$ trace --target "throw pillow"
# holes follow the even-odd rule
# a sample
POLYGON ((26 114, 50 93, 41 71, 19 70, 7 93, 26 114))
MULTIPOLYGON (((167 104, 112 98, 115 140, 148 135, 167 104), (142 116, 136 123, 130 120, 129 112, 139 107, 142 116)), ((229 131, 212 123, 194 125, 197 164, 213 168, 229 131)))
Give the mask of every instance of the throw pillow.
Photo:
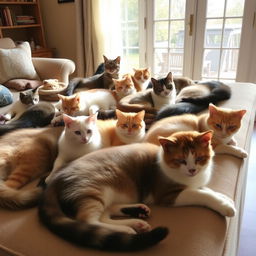
POLYGON ((22 43, 16 47, 11 49, 0 49, 0 83, 4 83, 9 80, 17 78, 32 79, 40 80, 37 74, 32 62, 31 51, 30 46, 28 42, 24 42, 22 43))
POLYGON ((9 89, 8 90, 5 86, 1 85, 0 86, 0 107, 1 107, 11 104, 13 101, 13 96, 9 89))
POLYGON ((18 91, 21 91, 27 89, 34 89, 38 87, 43 84, 43 82, 38 80, 19 79, 13 79, 4 83, 5 86, 10 89, 14 89, 18 91))

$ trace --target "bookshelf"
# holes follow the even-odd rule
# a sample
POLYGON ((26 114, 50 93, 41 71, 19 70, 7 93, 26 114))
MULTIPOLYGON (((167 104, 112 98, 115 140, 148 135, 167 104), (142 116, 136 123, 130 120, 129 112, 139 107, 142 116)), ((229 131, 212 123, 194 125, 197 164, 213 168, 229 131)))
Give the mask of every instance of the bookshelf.
POLYGON ((44 33, 41 14, 40 9, 40 5, 39 0, 0 0, 0 38, 7 37, 12 38, 14 42, 27 41, 31 43, 32 55, 34 57, 52 57, 52 49, 47 48, 44 33))

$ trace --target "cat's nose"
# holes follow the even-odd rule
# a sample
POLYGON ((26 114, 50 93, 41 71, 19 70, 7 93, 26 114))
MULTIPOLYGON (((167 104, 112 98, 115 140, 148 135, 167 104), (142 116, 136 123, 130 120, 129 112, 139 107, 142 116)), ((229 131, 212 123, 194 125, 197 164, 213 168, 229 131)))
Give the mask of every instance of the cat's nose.
POLYGON ((191 175, 195 175, 196 171, 196 169, 192 168, 188 170, 191 175))

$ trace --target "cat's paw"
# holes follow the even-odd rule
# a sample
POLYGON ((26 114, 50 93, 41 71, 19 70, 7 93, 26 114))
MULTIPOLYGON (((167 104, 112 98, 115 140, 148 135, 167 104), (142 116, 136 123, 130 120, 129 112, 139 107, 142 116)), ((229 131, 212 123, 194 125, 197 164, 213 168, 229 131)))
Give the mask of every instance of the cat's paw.
POLYGON ((143 204, 137 204, 130 207, 120 208, 121 212, 132 217, 143 218, 148 218, 150 214, 150 209, 147 205, 143 204))
POLYGON ((220 205, 219 209, 219 213, 223 215, 224 216, 231 217, 235 216, 236 212, 235 205, 233 200, 227 196, 221 193, 216 192, 216 196, 218 197, 220 205))
POLYGON ((62 115, 58 115, 60 116, 54 117, 51 121, 51 125, 55 127, 58 126, 63 126, 64 124, 63 118, 62 115))
POLYGON ((239 147, 232 147, 234 148, 234 152, 233 150, 234 156, 235 156, 239 158, 247 158, 248 157, 248 153, 243 149, 239 147))
POLYGON ((137 220, 132 220, 131 224, 129 226, 133 228, 137 233, 142 233, 151 231, 151 226, 147 222, 142 220, 136 219, 137 220))

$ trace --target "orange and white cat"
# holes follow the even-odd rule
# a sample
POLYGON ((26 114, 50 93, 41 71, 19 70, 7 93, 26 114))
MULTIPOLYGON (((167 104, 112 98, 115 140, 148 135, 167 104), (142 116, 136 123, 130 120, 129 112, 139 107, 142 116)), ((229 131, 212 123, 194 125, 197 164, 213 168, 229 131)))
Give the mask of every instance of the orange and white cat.
POLYGON ((114 87, 115 85, 115 89, 114 91, 117 97, 118 101, 124 97, 128 95, 134 94, 136 91, 134 84, 132 80, 131 75, 127 74, 122 77, 124 78, 118 79, 113 79, 114 87))
POLYGON ((158 243, 168 235, 168 229, 164 227, 157 227, 153 229, 144 219, 148 217, 151 211, 146 203, 169 206, 187 206, 196 205, 210 208, 225 216, 231 217, 235 215, 235 209, 233 201, 226 196, 205 187, 210 180, 213 168, 213 157, 214 153, 211 146, 212 131, 201 133, 195 132, 178 132, 167 138, 159 138, 160 147, 149 143, 137 143, 129 145, 108 148, 93 152, 74 161, 60 170, 47 186, 39 206, 39 218, 52 232, 61 237, 80 246, 86 246, 103 250, 114 251, 134 251, 144 249, 158 243), (71 212, 76 212, 75 216, 70 217, 63 212, 62 205, 68 205, 71 212), (122 217, 117 219, 111 216, 122 217))
POLYGON ((151 74, 150 73, 149 68, 145 68, 135 69, 134 67, 134 74, 132 75, 132 79, 135 87, 138 92, 147 89, 148 85, 150 81, 151 74))
POLYGON ((65 128, 60 137, 58 143, 58 155, 54 163, 53 169, 50 174, 46 179, 47 184, 55 172, 64 165, 84 155, 99 149, 101 148, 120 145, 128 144, 143 141, 145 134, 145 124, 143 120, 145 112, 143 111, 136 113, 124 113, 116 109, 117 120, 97 120, 97 113, 89 116, 82 116, 72 117, 65 114, 62 116, 65 124, 65 128))
POLYGON ((234 136, 237 133, 241 126, 241 122, 246 110, 234 110, 226 108, 217 107, 211 103, 209 106, 209 113, 198 116, 191 114, 184 114, 186 115, 168 117, 160 120, 153 124, 148 131, 145 137, 145 141, 150 142, 155 144, 159 144, 158 140, 158 136, 162 136, 166 137, 177 131, 185 131, 194 130, 202 132, 202 131, 211 130, 213 131, 212 145, 214 149, 215 153, 224 154, 228 154, 233 155, 240 158, 247 158, 247 152, 243 149, 237 146, 235 141, 234 136))

